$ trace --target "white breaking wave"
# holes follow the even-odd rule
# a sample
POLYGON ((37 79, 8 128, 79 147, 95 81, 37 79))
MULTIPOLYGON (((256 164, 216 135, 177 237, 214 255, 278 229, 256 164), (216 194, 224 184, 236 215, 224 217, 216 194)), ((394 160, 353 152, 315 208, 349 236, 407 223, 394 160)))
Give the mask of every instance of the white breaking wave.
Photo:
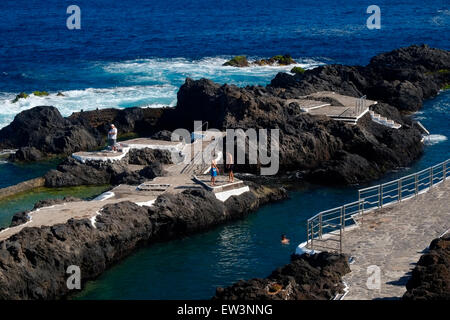
POLYGON ((82 110, 91 110, 109 108, 124 108, 143 105, 148 107, 173 106, 176 104, 176 94, 178 87, 167 84, 165 85, 141 86, 122 87, 106 89, 100 89, 90 88, 83 90, 79 90, 61 91, 65 96, 57 96, 56 92, 51 92, 49 96, 44 97, 34 96, 32 93, 27 99, 20 99, 15 103, 11 102, 15 97, 16 93, 0 93, 0 128, 9 124, 13 119, 16 114, 36 106, 49 105, 57 107, 63 116, 68 116, 75 112, 82 110), (147 103, 152 100, 159 100, 166 103, 147 103))
MULTIPOLYGON (((222 65, 231 57, 211 57, 198 60, 191 60, 183 58, 163 59, 144 59, 127 61, 112 63, 103 66, 103 71, 114 74, 127 74, 127 80, 132 82, 153 81, 171 83, 183 81, 187 76, 196 79, 203 78, 207 78, 220 83, 244 84, 266 84, 252 81, 251 80, 263 77, 270 80, 277 72, 285 71, 284 72, 290 71, 295 66, 300 66, 304 68, 310 68, 324 64, 311 59, 296 59, 299 63, 295 65, 283 66, 255 66, 240 68, 222 65)), ((257 57, 248 57, 249 61, 257 60, 257 57)))
MULTIPOLYGON (((50 96, 40 97, 32 95, 25 99, 20 99, 15 103, 11 102, 19 92, 0 92, 0 128, 9 124, 16 114, 36 106, 45 105, 51 105, 57 107, 63 116, 68 116, 74 112, 108 108, 125 108, 136 106, 152 108, 166 106, 176 106, 178 89, 184 83, 186 76, 196 79, 207 78, 219 83, 227 83, 241 86, 257 84, 266 85, 279 71, 289 72, 295 65, 308 69, 324 64, 311 59, 297 59, 298 64, 286 66, 255 66, 244 68, 239 68, 221 65, 231 57, 215 57, 195 60, 180 58, 163 59, 161 58, 132 60, 128 61, 107 63, 95 63, 95 70, 101 78, 110 79, 111 77, 120 79, 121 86, 112 88, 89 88, 81 90, 75 90, 61 91, 65 96, 58 96, 56 92, 50 92, 50 96)), ((248 57, 250 61, 257 58, 248 57)), ((40 91, 43 88, 35 88, 40 91)))
POLYGON ((425 144, 428 145, 433 145, 447 140, 447 138, 445 135, 435 134, 430 134, 432 135, 425 136, 424 141, 425 144))

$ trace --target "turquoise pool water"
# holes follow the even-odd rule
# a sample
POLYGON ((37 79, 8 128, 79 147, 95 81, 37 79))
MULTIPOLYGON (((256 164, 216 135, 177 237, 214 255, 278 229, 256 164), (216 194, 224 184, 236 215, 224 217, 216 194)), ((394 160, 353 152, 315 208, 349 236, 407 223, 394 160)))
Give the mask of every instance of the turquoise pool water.
POLYGON ((6 199, 0 200, 0 227, 7 227, 10 225, 11 219, 14 213, 23 211, 30 210, 34 207, 34 204, 40 200, 62 198, 69 195, 75 197, 85 199, 89 199, 107 190, 110 186, 84 186, 80 187, 58 188, 38 188, 6 199))

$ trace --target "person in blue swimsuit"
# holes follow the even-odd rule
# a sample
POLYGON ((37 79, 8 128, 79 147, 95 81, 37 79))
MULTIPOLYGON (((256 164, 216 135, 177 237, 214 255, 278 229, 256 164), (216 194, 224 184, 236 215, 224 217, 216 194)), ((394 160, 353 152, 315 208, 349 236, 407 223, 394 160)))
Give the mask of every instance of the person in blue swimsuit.
POLYGON ((211 185, 214 186, 215 186, 215 180, 218 174, 219 174, 219 170, 217 166, 215 161, 212 161, 211 166, 210 172, 211 176, 211 185))

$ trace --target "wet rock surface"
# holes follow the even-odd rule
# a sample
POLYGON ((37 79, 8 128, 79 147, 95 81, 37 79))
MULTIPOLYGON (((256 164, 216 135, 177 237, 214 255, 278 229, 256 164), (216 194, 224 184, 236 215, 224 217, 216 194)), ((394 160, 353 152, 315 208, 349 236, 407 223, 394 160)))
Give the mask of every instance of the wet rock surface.
POLYGON ((429 251, 422 255, 413 271, 410 279, 406 285, 407 290, 402 299, 409 300, 450 300, 450 235, 447 234, 441 238, 436 239, 432 241, 429 247, 429 251))
POLYGON ((282 200, 288 195, 283 190, 273 190, 273 196, 267 196, 268 188, 263 199, 251 191, 239 196, 233 196, 224 203, 216 199, 212 193, 202 190, 190 190, 177 194, 162 194, 152 207, 140 206, 130 202, 123 202, 106 205, 96 219, 94 227, 88 219, 70 220, 66 223, 52 226, 25 228, 18 233, 5 240, 0 242, 0 299, 54 299, 63 297, 71 293, 66 286, 67 275, 66 270, 71 265, 79 266, 83 283, 98 276, 106 269, 132 252, 138 247, 157 241, 173 239, 209 228, 229 220, 242 218, 269 200, 282 200))
POLYGON ((227 288, 217 288, 216 293, 212 300, 329 300, 333 298, 338 294, 343 292, 344 286, 341 277, 350 271, 346 256, 332 253, 322 252, 314 255, 304 254, 300 256, 292 255, 290 263, 273 271, 267 278, 260 278, 239 281, 227 288))

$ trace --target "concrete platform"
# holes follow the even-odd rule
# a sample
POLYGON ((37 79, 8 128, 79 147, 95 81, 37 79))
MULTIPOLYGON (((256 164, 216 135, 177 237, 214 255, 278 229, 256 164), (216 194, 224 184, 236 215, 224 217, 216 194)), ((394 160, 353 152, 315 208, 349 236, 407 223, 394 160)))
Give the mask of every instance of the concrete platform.
POLYGON ((90 152, 86 151, 77 152, 72 154, 72 157, 83 163, 87 161, 104 161, 108 162, 119 161, 124 158, 130 149, 142 149, 146 148, 163 150, 167 150, 171 152, 178 152, 182 151, 185 146, 185 144, 181 142, 176 142, 160 140, 156 140, 148 138, 137 138, 117 143, 118 152, 114 152, 109 150, 95 151, 90 152))
POLYGON ((288 105, 292 103, 294 103, 300 106, 300 109, 304 112, 308 112, 315 109, 330 105, 331 104, 315 100, 307 99, 288 99, 285 104, 288 105))
MULTIPOLYGON (((355 107, 356 104, 359 99, 359 98, 343 95, 330 91, 320 91, 309 95, 304 98, 309 99, 317 99, 328 98, 334 100, 339 104, 335 104, 337 105, 341 104, 340 105, 347 108, 351 107, 355 107)), ((372 105, 377 104, 377 101, 371 100, 366 99, 365 105, 368 107, 372 105)))
POLYGON ((343 252, 353 257, 355 261, 351 266, 351 273, 347 274, 343 279, 349 287, 349 292, 344 299, 399 299, 406 291, 405 286, 415 265, 432 240, 440 236, 450 229, 450 182, 448 180, 432 187, 430 191, 423 193, 412 199, 373 211, 358 219, 359 227, 345 230, 343 236, 343 252), (381 278, 381 285, 379 289, 369 289, 367 285, 369 276, 367 271, 369 266, 375 266, 379 267, 381 278))
MULTIPOLYGON (((193 173, 197 165, 200 172, 204 172, 207 163, 196 164, 193 160, 199 155, 190 151, 192 146, 196 145, 200 151, 209 150, 213 141, 212 137, 218 133, 204 131, 204 139, 198 139, 192 144, 148 139, 142 138, 129 140, 121 143, 123 150, 119 152, 100 151, 96 152, 78 152, 71 155, 81 161, 91 160, 114 161, 123 158, 131 148, 140 148, 151 147, 160 149, 181 148, 194 165, 183 163, 185 162, 164 166, 169 175, 162 177, 157 177, 144 183, 150 187, 142 188, 129 185, 120 185, 90 201, 83 201, 71 202, 35 210, 29 213, 30 219, 27 223, 0 231, 0 240, 6 239, 26 227, 32 227, 49 226, 66 222, 70 219, 90 219, 94 227, 97 215, 101 213, 101 209, 104 205, 125 201, 130 201, 142 206, 151 206, 159 195, 166 193, 177 193, 193 189, 206 189, 213 192, 219 200, 224 201, 233 195, 241 194, 249 190, 248 186, 244 186, 243 182, 237 179, 235 183, 230 184, 224 175, 217 178, 218 186, 214 188, 207 188, 210 175, 203 176, 198 180, 193 179, 193 173), (185 170, 187 166, 189 170, 185 170)), ((143 166, 135 165, 128 165, 133 170, 139 170, 143 166)), ((221 157, 222 153, 218 152, 217 157, 221 157)))
POLYGON ((236 195, 240 195, 248 191, 249 191, 249 187, 244 184, 243 181, 235 178, 233 183, 228 181, 228 176, 220 175, 216 177, 215 186, 211 185, 211 175, 197 175, 199 176, 194 176, 193 180, 199 184, 204 188, 214 193, 217 199, 222 201, 226 201, 230 197, 236 195))
POLYGON ((126 148, 121 151, 114 152, 112 151, 105 151, 107 150, 89 152, 85 151, 77 152, 72 154, 72 157, 77 160, 83 163, 87 161, 101 161, 110 162, 119 161, 123 159, 127 154, 130 148, 126 148))
POLYGON ((194 180, 200 184, 206 189, 211 191, 215 193, 221 192, 233 189, 237 189, 243 187, 244 185, 243 181, 235 178, 233 183, 228 181, 228 175, 221 175, 217 176, 215 182, 215 186, 211 186, 211 177, 208 173, 204 175, 198 175, 194 176, 194 180))
POLYGON ((184 142, 177 142, 160 140, 156 140, 148 138, 137 138, 135 139, 127 140, 120 143, 125 147, 128 147, 132 149, 141 149, 146 148, 163 150, 174 151, 174 152, 181 151, 184 145, 184 142))
POLYGON ((335 120, 347 122, 352 124, 356 124, 358 120, 368 112, 369 112, 369 106, 376 104, 378 102, 371 100, 364 100, 364 106, 359 105, 360 99, 358 98, 342 95, 329 91, 321 91, 295 100, 296 103, 300 104, 302 110, 313 115, 325 115, 335 120), (329 100, 326 102, 321 100, 329 100))

